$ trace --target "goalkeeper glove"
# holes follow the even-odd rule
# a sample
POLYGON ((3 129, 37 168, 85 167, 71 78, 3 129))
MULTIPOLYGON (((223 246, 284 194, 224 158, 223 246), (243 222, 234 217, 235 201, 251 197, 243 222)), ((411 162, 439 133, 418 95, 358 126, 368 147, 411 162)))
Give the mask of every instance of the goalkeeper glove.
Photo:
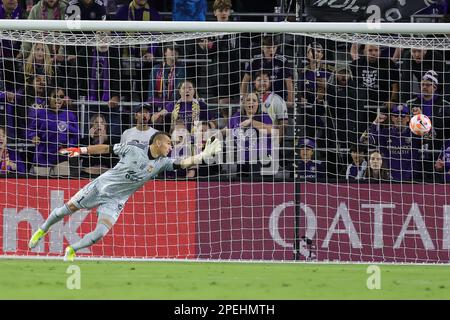
POLYGON ((193 156, 193 160, 195 164, 200 164, 204 159, 208 157, 212 157, 217 154, 221 152, 222 148, 221 142, 217 139, 215 137, 211 137, 207 142, 203 151, 197 155, 193 156))
POLYGON ((220 141, 214 137, 211 137, 207 142, 203 151, 201 154, 203 159, 206 157, 212 157, 222 151, 222 145, 220 141))
POLYGON ((76 157, 80 155, 81 154, 87 154, 87 147, 79 147, 75 148, 65 148, 60 150, 59 153, 62 155, 66 155, 69 157, 76 157))

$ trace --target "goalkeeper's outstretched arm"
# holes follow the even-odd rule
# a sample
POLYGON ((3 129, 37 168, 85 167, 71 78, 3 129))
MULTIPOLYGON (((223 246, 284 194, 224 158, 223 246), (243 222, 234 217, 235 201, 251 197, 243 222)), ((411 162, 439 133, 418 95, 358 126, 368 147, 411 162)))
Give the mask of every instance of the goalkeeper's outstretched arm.
POLYGON ((182 169, 186 169, 196 165, 200 164, 204 158, 211 157, 221 152, 222 148, 222 143, 218 139, 212 138, 208 139, 208 140, 205 147, 203 151, 197 155, 186 158, 182 160, 179 164, 182 169))
POLYGON ((58 153, 63 154, 70 156, 68 157, 74 157, 78 156, 82 154, 92 154, 90 155, 98 154, 102 154, 111 153, 112 146, 104 144, 101 144, 97 145, 92 145, 85 147, 78 147, 61 149, 58 153))

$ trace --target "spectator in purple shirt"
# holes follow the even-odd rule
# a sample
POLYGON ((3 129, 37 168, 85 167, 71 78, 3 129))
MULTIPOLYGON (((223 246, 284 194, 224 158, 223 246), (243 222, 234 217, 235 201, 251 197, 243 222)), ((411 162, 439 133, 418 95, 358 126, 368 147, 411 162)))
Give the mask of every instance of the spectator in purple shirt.
MULTIPOLYGON (((444 181, 449 182, 450 182, 450 140, 447 140, 444 145, 444 147, 435 164, 435 168, 438 173, 441 172, 443 173, 444 181)), ((439 178, 439 173, 438 176, 439 178)), ((442 179, 437 179, 440 180, 442 179)))
POLYGON ((89 88, 88 96, 90 101, 99 101, 108 102, 108 106, 113 109, 118 107, 120 101, 119 86, 119 54, 118 49, 107 45, 99 45, 96 47, 92 47, 90 54, 89 74, 88 79, 88 90, 89 88))
POLYGON ((444 99, 443 95, 439 93, 439 76, 433 70, 429 70, 424 75, 421 82, 421 94, 407 102, 414 115, 419 113, 427 115, 430 118, 433 125, 431 131, 422 137, 421 142, 422 146, 421 159, 422 167, 425 178, 433 179, 433 165, 436 160, 436 153, 433 151, 442 149, 444 140, 446 139, 445 132, 449 128, 448 124, 450 119, 450 103, 444 99))
POLYGON ((307 50, 307 64, 300 74, 299 89, 303 94, 301 98, 303 103, 308 102, 313 103, 315 99, 318 86, 318 82, 327 82, 330 77, 332 73, 328 71, 327 67, 323 61, 324 57, 324 51, 322 45, 319 43, 314 42, 309 44, 307 50))
POLYGON ((262 42, 262 54, 256 56, 247 64, 244 76, 241 82, 241 88, 240 90, 242 98, 246 95, 249 89, 249 85, 254 81, 256 72, 264 70, 269 71, 272 82, 272 86, 271 91, 281 96, 286 102, 288 108, 294 107, 293 72, 292 67, 285 56, 277 54, 277 51, 280 44, 275 36, 264 36, 262 42))
POLYGON ((318 160, 314 160, 313 158, 316 146, 315 140, 311 138, 305 137, 299 139, 297 146, 299 156, 299 160, 297 161, 296 170, 299 179, 301 180, 316 181, 325 179, 325 172, 326 172, 323 161, 318 160))
POLYGON ((163 123, 164 127, 167 132, 172 133, 176 125, 181 121, 185 126, 187 131, 193 136, 200 126, 201 122, 213 120, 214 117, 211 111, 209 113, 206 103, 202 100, 198 100, 197 97, 196 90, 191 80, 187 80, 180 83, 179 90, 180 99, 175 102, 168 103, 165 108, 153 114, 151 120, 153 124, 163 123))
POLYGON ((407 101, 407 103, 411 109, 412 113, 419 112, 426 115, 432 119, 434 106, 439 106, 443 104, 443 100, 442 96, 437 93, 439 82, 437 73, 432 70, 428 70, 423 76, 420 85, 420 93, 416 97, 412 99, 407 101))
POLYGON ((249 173, 258 173, 261 167, 261 162, 265 162, 267 159, 260 159, 260 148, 266 148, 263 151, 264 156, 268 157, 272 154, 271 145, 271 136, 273 127, 271 119, 269 115, 261 111, 260 97, 255 93, 248 93, 244 99, 242 109, 231 116, 229 122, 228 128, 235 140, 237 148, 237 158, 240 172, 249 173))
POLYGON ((11 93, 7 93, 8 98, 6 106, 7 122, 7 131, 8 137, 15 139, 19 142, 24 142, 23 139, 26 139, 27 133, 25 132, 28 128, 26 124, 28 119, 35 118, 37 110, 45 107, 46 103, 47 78, 43 75, 36 74, 29 77, 26 84, 25 89, 21 88, 17 91, 15 95, 11 93))
POLYGON ((7 138, 6 131, 4 127, 0 127, 0 174, 22 173, 26 173, 26 165, 18 151, 12 148, 7 145, 7 138))
POLYGON ((398 181, 409 181, 418 175, 422 175, 419 171, 420 165, 419 151, 421 143, 420 138, 412 133, 409 127, 410 111, 407 105, 395 105, 391 112, 390 121, 390 126, 381 126, 387 119, 386 115, 381 114, 377 117, 369 129, 369 142, 379 147, 380 151, 387 157, 393 180, 398 181))
POLYGON ((362 144, 353 144, 350 146, 350 150, 352 162, 347 167, 345 173, 345 179, 349 181, 355 181, 363 179, 368 166, 366 158, 367 152, 367 147, 362 144))
POLYGON ((34 160, 34 165, 32 173, 39 175, 68 175, 69 173, 67 156, 58 155, 58 151, 62 148, 79 146, 79 132, 78 121, 75 113, 63 108, 65 95, 63 89, 54 89, 50 92, 49 107, 37 110, 35 118, 31 119, 30 128, 28 135, 28 139, 36 145, 34 160))
POLYGON ((445 100, 443 96, 438 93, 439 87, 438 74, 432 70, 429 70, 423 75, 421 83, 421 93, 414 98, 408 101, 407 103, 411 109, 413 114, 420 113, 427 115, 430 119, 436 132, 436 139, 441 142, 439 145, 435 145, 435 148, 440 149, 442 146, 442 142, 444 138, 444 130, 449 127, 447 121, 450 120, 448 117, 449 112, 446 110, 450 110, 450 102, 445 100))

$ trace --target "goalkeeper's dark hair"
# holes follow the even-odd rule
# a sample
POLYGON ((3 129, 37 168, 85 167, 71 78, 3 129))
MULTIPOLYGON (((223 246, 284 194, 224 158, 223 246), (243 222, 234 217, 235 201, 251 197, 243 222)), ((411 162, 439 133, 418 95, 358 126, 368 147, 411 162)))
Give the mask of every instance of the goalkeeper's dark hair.
POLYGON ((158 131, 151 137, 149 141, 149 145, 152 145, 154 141, 159 140, 163 137, 161 136, 166 136, 171 139, 171 135, 169 133, 162 131, 158 131))

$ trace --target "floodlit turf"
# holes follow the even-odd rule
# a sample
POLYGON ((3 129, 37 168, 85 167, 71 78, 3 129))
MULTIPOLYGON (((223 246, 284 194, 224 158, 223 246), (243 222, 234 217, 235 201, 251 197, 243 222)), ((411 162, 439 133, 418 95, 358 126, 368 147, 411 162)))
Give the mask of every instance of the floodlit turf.
POLYGON ((282 299, 450 299, 450 267, 443 266, 380 265, 381 277, 381 290, 369 290, 366 285, 367 279, 367 265, 345 265, 258 263, 135 262, 81 261, 66 263, 60 261, 22 260, 9 260, 0 259, 0 299, 181 299, 282 299), (81 273, 81 290, 68 290, 65 283, 70 275, 66 272, 70 265, 79 266, 81 273))

